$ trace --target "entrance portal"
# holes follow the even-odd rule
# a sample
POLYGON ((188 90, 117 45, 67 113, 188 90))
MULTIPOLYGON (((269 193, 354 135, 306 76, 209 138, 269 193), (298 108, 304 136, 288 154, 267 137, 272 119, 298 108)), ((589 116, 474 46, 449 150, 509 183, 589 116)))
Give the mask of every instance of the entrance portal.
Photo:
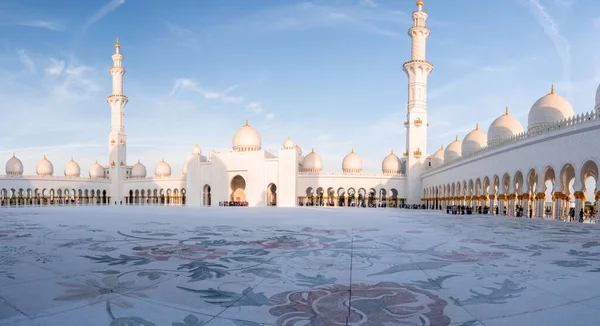
POLYGON ((232 179, 231 184, 231 191, 230 200, 236 202, 241 203, 245 203, 246 201, 245 189, 246 185, 245 179, 242 176, 238 175, 232 179))

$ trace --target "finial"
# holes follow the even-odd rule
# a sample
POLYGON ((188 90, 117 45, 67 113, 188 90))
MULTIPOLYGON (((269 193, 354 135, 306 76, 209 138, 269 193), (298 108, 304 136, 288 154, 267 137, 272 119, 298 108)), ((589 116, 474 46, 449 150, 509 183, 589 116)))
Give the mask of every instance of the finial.
POLYGON ((245 126, 249 126, 248 121, 248 119, 247 121, 246 119, 245 126))
POLYGON ((550 94, 555 94, 555 90, 554 83, 553 85, 552 83, 551 90, 550 94))
POLYGON ((96 159, 95 163, 98 164, 98 161, 96 159))
POLYGON ((138 159, 138 163, 141 163, 141 161, 142 160, 138 159))
POLYGON ((394 154, 394 149, 392 149, 391 152, 391 154, 394 154))
POLYGON ((117 37, 116 36, 116 41, 115 48, 120 48, 119 38, 117 37))
POLYGON ((505 113, 505 115, 508 115, 509 114, 508 107, 509 106, 506 106, 505 113))
POLYGON ((46 155, 44 154, 43 158, 46 159, 46 155))
POLYGON ((71 163, 73 161, 73 157, 71 157, 71 163))
POLYGON ((443 144, 441 144, 441 148, 439 149, 443 150, 444 149, 443 144))
POLYGON ((314 148, 311 148, 311 153, 314 153, 314 148))
POLYGON ((13 151, 13 157, 15 157, 15 153, 13 151))
POLYGON ((424 6, 424 4, 423 0, 418 0, 416 3, 417 6, 420 7, 424 6))
POLYGON ((455 141, 458 141, 458 135, 456 135, 455 141))
POLYGON ((162 162, 164 162, 164 158, 162 158, 162 162))
POLYGON ((476 130, 478 130, 478 123, 476 123, 476 130))
POLYGON ((351 152, 354 153, 354 148, 352 148, 351 152))

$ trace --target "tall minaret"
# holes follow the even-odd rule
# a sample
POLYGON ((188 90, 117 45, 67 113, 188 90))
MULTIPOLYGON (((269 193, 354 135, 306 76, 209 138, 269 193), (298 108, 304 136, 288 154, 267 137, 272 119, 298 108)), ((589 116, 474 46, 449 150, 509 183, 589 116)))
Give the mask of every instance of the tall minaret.
POLYGON ((115 53, 112 55, 113 65, 110 69, 110 73, 112 77, 112 94, 106 98, 111 108, 111 128, 109 136, 109 167, 111 183, 110 193, 111 203, 124 201, 124 181, 126 177, 126 146, 127 138, 124 129, 124 110, 129 98, 123 94, 123 77, 125 73, 125 69, 122 65, 123 56, 120 52, 120 45, 117 37, 115 48, 115 53))
POLYGON ((423 196, 421 184, 421 174, 424 169, 424 163, 427 150, 426 146, 427 142, 427 130, 428 126, 427 113, 427 79, 429 74, 433 69, 433 65, 427 61, 425 57, 426 49, 426 40, 430 33, 429 29, 424 25, 428 15, 423 9, 424 2, 421 0, 416 1, 417 10, 412 13, 413 25, 408 32, 412 40, 412 55, 411 60, 404 63, 403 68, 408 77, 408 92, 407 119, 405 123, 406 129, 406 146, 407 152, 405 153, 407 162, 406 166, 407 180, 406 192, 408 197, 407 204, 421 204, 420 200, 423 196))

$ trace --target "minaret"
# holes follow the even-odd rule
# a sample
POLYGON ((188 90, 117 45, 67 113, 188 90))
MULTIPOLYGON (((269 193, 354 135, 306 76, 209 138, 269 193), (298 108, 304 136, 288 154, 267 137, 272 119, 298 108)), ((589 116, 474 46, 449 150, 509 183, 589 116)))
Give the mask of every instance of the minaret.
POLYGON ((127 138, 124 129, 124 110, 129 98, 123 94, 123 77, 125 73, 125 69, 122 65, 123 56, 120 52, 120 45, 117 37, 115 48, 115 53, 112 55, 113 65, 110 69, 110 73, 112 77, 112 94, 106 98, 111 108, 111 128, 109 136, 109 167, 111 183, 110 193, 108 194, 111 198, 111 203, 124 201, 124 181, 126 177, 126 148, 127 138))
POLYGON ((420 0, 416 2, 417 10, 412 13, 413 22, 413 26, 409 29, 408 33, 412 41, 411 60, 404 63, 403 68, 408 77, 408 97, 406 129, 406 161, 407 185, 406 183, 407 204, 420 204, 423 196, 421 185, 421 174, 423 170, 426 153, 427 135, 428 122, 427 117, 427 79, 429 74, 433 69, 433 65, 427 61, 425 56, 426 50, 426 40, 430 33, 429 29, 425 25, 428 15, 423 9, 424 2, 420 0))

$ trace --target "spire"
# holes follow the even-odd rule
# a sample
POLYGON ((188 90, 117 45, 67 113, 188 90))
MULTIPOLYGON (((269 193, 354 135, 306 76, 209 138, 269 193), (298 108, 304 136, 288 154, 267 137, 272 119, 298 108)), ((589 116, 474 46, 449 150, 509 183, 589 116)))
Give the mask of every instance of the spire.
POLYGON ((416 3, 418 11, 421 11, 423 6, 424 6, 424 4, 423 0, 418 0, 416 3))
POLYGON ((115 48, 116 53, 119 53, 120 49, 120 46, 119 39, 120 38, 116 37, 116 41, 115 48))
POLYGON ((354 153, 354 149, 353 146, 351 152, 354 153))
POLYGON ((458 135, 456 135, 455 141, 458 141, 458 135))
POLYGON ((392 149, 391 152, 391 154, 394 154, 394 149, 392 149))
POLYGON ((314 148, 311 148, 311 153, 314 153, 314 148))
POLYGON ((509 106, 506 106, 505 113, 505 115, 508 115, 509 114, 508 107, 509 106))
POLYGON ((439 149, 443 150, 444 149, 443 144, 441 144, 441 148, 439 149))
POLYGON ((44 153, 43 159, 46 159, 46 155, 44 153))
POLYGON ((478 123, 476 123, 476 129, 474 130, 478 130, 479 128, 478 127, 478 123))
POLYGON ((551 90, 550 94, 555 94, 555 90, 554 83, 553 85, 552 83, 551 90))
POLYGON ((249 126, 248 121, 246 118, 245 126, 249 126))
POLYGON ((13 157, 15 157, 15 153, 13 151, 13 157))

